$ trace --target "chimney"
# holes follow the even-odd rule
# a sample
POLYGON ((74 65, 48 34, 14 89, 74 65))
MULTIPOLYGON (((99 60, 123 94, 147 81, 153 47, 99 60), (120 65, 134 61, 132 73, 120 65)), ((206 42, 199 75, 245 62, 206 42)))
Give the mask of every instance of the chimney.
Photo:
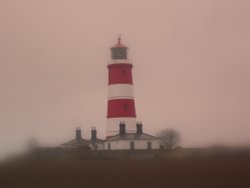
POLYGON ((97 131, 95 127, 92 127, 91 132, 91 141, 94 142, 96 141, 97 137, 97 131))
POLYGON ((76 127, 76 140, 81 140, 82 139, 81 132, 81 128, 80 127, 76 127))
POLYGON ((124 136, 126 132, 126 126, 125 122, 120 122, 119 127, 120 128, 119 133, 120 136, 124 136))
POLYGON ((136 133, 138 134, 142 134, 143 133, 143 129, 142 126, 143 126, 141 122, 139 122, 141 123, 137 122, 136 127, 137 128, 136 133))

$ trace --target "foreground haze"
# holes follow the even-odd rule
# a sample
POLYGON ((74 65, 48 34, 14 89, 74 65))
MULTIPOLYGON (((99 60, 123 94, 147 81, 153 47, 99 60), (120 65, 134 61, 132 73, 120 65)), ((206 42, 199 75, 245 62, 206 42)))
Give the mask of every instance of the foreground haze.
POLYGON ((182 136, 182 145, 187 147, 223 144, 243 145, 250 144, 250 52, 250 27, 249 23, 250 11, 250 0, 150 0, 125 1, 109 0, 104 1, 90 0, 45 0, 41 1, 27 0, 0 0, 0 156, 21 149, 29 138, 33 137, 37 139, 41 145, 57 145, 73 137, 75 127, 80 125, 83 130, 83 136, 89 138, 91 125, 97 127, 99 137, 104 137, 106 121, 107 73, 106 65, 110 57, 109 47, 115 43, 118 35, 122 34, 123 43, 130 47, 130 57, 134 63, 133 76, 134 74, 136 108, 138 119, 144 123, 144 131, 154 135, 159 130, 171 127, 179 131, 182 136))

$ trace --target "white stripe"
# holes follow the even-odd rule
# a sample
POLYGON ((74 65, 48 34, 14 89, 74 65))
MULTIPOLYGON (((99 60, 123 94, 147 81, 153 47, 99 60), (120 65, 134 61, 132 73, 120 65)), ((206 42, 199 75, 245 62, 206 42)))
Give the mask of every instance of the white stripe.
POLYGON ((111 64, 132 64, 132 61, 130 60, 112 60, 111 61, 110 60, 108 64, 110 65, 111 64))
POLYGON ((118 96, 120 97, 116 96, 118 97, 109 97, 108 100, 122 99, 130 99, 134 100, 134 97, 122 96, 124 97, 118 96))
POLYGON ((112 84, 108 86, 108 99, 132 99, 134 98, 133 89, 133 85, 127 84, 112 84))

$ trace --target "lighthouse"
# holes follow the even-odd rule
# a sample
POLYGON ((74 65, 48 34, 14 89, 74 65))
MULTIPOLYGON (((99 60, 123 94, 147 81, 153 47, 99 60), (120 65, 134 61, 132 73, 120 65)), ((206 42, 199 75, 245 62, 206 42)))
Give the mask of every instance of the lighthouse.
POLYGON ((132 133, 136 132, 136 114, 134 96, 133 91, 133 87, 132 68, 133 66, 131 62, 128 58, 128 47, 127 47, 121 43, 121 37, 119 37, 116 45, 111 48, 111 59, 108 64, 107 69, 108 67, 108 89, 107 112, 107 123, 106 136, 107 138, 115 135, 119 133, 119 124, 126 124, 126 130, 128 133, 132 133))
POLYGON ((161 149, 165 147, 164 142, 159 138, 143 132, 143 126, 142 122, 136 122, 136 116, 135 103, 133 91, 132 64, 128 57, 128 47, 127 47, 121 43, 121 38, 119 37, 117 42, 111 49, 111 59, 107 65, 108 71, 108 87, 107 110, 107 120, 106 139, 102 140, 97 138, 97 130, 94 128, 92 128, 91 133, 91 139, 89 140, 83 139, 81 136, 81 129, 77 127, 76 134, 76 139, 74 139, 61 145, 63 147, 69 148, 82 147, 89 148, 93 150, 149 150, 161 149))

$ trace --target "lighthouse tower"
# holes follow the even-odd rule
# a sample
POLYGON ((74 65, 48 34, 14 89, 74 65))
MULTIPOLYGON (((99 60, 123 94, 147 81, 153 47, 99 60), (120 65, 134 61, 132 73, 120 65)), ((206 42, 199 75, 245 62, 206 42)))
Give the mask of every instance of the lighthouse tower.
POLYGON ((106 136, 109 137, 118 134, 119 130, 119 124, 122 123, 126 125, 126 132, 134 133, 136 130, 136 115, 134 97, 133 90, 132 67, 133 67, 131 62, 128 58, 128 47, 127 47, 121 43, 121 38, 119 37, 116 45, 111 48, 111 60, 108 65, 108 69, 109 73, 108 78, 108 93, 107 116, 107 129, 106 136))

